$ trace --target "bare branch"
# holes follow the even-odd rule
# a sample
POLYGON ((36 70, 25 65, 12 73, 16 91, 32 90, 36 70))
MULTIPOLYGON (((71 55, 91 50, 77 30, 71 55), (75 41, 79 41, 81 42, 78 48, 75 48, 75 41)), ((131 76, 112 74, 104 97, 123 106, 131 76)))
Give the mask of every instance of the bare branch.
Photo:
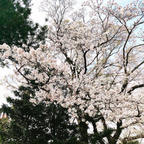
POLYGON ((89 49, 84 52, 84 50, 81 51, 83 51, 84 63, 84 70, 85 68, 84 74, 88 73, 87 72, 87 62, 86 55, 89 50, 89 49))
POLYGON ((136 85, 131 88, 127 93, 130 94, 132 94, 130 93, 136 89, 144 87, 144 84, 138 84, 140 85, 136 85))
POLYGON ((143 64, 144 64, 144 59, 143 61, 133 68, 131 72, 132 73, 136 70, 143 64))
POLYGON ((131 47, 127 53, 126 58, 126 67, 128 65, 129 61, 129 55, 131 51, 135 48, 142 46, 144 46, 144 44, 138 44, 140 45, 136 45, 132 47, 131 47))

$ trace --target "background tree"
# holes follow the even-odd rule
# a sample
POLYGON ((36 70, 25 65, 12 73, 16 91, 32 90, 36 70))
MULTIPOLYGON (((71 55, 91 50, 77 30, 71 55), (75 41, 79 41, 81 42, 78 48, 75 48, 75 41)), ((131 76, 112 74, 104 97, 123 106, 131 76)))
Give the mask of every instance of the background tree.
POLYGON ((31 19, 30 21, 31 7, 31 0, 23 0, 19 1, 15 0, 0 0, 0 20, 1 18, 0 25, 0 32, 1 30, 0 37, 0 44, 6 43, 11 46, 14 45, 25 48, 25 50, 29 50, 29 47, 39 48, 38 47, 40 43, 43 44, 45 43, 46 34, 47 30, 46 26, 44 26, 42 27, 37 24, 34 24, 31 19))

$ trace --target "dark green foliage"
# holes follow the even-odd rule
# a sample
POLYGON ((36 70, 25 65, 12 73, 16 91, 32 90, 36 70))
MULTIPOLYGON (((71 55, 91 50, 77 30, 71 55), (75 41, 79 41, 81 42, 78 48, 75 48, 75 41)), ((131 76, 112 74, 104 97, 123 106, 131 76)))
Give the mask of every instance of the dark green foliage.
POLYGON ((1 118, 0 121, 0 144, 6 144, 7 139, 8 135, 9 127, 10 126, 9 119, 7 118, 1 118))
POLYGON ((22 47, 23 44, 27 45, 26 46, 25 50, 27 50, 28 51, 30 46, 36 48, 38 47, 40 43, 44 43, 45 41, 47 29, 46 26, 42 27, 41 28, 38 24, 34 24, 29 18, 31 11, 30 6, 31 0, 0 0, 0 44, 6 43, 11 46, 14 45, 22 47))
POLYGON ((10 105, 11 103, 11 106, 9 106, 3 105, 3 111, 11 118, 9 131, 8 132, 7 143, 12 142, 16 144, 37 144, 60 143, 64 144, 72 143, 69 141, 73 141, 75 126, 69 123, 69 117, 66 110, 56 103, 50 103, 49 99, 42 100, 40 103, 35 97, 35 91, 30 88, 21 87, 20 86, 19 91, 15 91, 15 96, 18 97, 14 99, 12 98, 8 98, 7 100, 10 105))

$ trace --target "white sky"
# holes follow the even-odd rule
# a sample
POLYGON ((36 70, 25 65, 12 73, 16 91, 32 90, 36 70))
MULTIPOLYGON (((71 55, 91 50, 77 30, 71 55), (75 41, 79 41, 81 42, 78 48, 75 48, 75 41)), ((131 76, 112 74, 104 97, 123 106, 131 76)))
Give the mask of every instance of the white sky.
POLYGON ((6 97, 11 96, 11 92, 9 91, 7 87, 4 86, 3 79, 11 74, 12 74, 12 70, 7 68, 1 68, 0 66, 0 106, 4 103, 6 103, 6 97))
POLYGON ((34 21, 35 22, 36 22, 42 25, 45 23, 45 13, 40 10, 40 5, 43 0, 32 0, 33 5, 32 8, 32 16, 31 17, 34 21))
MULTIPOLYGON (((39 23, 41 25, 43 25, 45 22, 45 13, 40 10, 40 6, 43 0, 32 0, 32 5, 33 3, 32 9, 32 13, 31 17, 35 23, 36 22, 39 23)), ((135 0, 114 0, 117 2, 121 5, 125 5, 135 0)), ((79 5, 85 1, 86 0, 74 0, 76 3, 75 9, 76 8, 79 6, 81 6, 79 5)), ((104 0, 107 1, 109 0, 104 0)))
MULTIPOLYGON (((32 5, 33 3, 32 9, 32 13, 31 17, 33 20, 33 21, 38 23, 42 25, 45 23, 45 17, 46 15, 44 11, 43 13, 41 9, 40 11, 40 6, 43 0, 32 0, 32 5)), ((83 1, 84 3, 84 0, 71 0, 76 2, 76 4, 75 8, 79 7, 80 6, 83 1)))

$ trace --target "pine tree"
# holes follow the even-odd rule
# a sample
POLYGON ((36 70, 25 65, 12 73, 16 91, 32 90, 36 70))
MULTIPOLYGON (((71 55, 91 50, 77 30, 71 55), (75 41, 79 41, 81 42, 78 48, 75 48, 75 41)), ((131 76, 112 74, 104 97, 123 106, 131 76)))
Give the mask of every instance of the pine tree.
POLYGON ((31 46, 35 48, 37 48, 38 47, 40 43, 45 43, 46 34, 47 30, 46 26, 40 27, 37 23, 35 24, 30 20, 31 10, 31 0, 23 0, 19 1, 15 0, 0 0, 0 44, 6 43, 10 46, 15 45, 19 47, 23 47, 21 46, 25 45, 25 50, 27 50, 28 51, 31 46))
POLYGON ((61 106, 56 103, 52 103, 47 99, 45 99, 39 102, 38 101, 35 97, 35 92, 29 87, 25 87, 21 86, 18 91, 14 91, 16 98, 10 98, 10 97, 7 99, 8 103, 12 106, 3 105, 2 110, 7 114, 10 119, 10 126, 9 130, 7 134, 7 143, 24 144, 35 144, 62 143, 66 143, 68 144, 69 141, 73 139, 75 132, 74 133, 75 128, 76 128, 74 124, 70 124, 69 120, 69 116, 66 109, 61 107, 61 106))

